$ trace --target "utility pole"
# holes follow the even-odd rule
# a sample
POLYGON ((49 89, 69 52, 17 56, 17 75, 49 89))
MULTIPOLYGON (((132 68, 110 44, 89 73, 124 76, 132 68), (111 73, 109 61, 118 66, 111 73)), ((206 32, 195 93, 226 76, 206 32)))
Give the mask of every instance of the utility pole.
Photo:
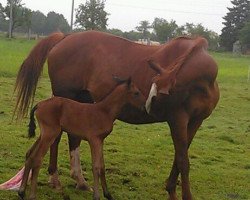
POLYGON ((71 17, 71 32, 73 29, 73 21, 74 7, 74 0, 72 0, 72 4, 71 17))
POLYGON ((13 37, 12 36, 12 30, 13 16, 13 0, 9 0, 10 4, 10 11, 9 26, 9 38, 13 37))

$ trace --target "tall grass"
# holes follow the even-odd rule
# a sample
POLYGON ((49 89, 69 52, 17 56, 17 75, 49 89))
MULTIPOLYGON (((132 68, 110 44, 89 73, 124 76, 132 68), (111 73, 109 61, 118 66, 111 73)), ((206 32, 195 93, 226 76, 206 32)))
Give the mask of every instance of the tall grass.
MULTIPOLYGON (((250 84, 247 80, 248 67, 250 63, 250 57, 244 56, 235 56, 231 54, 211 53, 218 64, 219 68, 218 80, 221 93, 220 102, 210 118, 205 121, 196 136, 190 148, 189 154, 191 163, 190 176, 192 191, 196 200, 233 200, 250 199, 250 97, 250 84)), ((170 171, 174 153, 171 137, 166 123, 143 125, 130 125, 116 120, 113 133, 106 139, 104 152, 106 163, 107 179, 109 188, 115 199, 157 200, 166 199, 166 193, 164 189, 164 183, 170 171)), ((17 123, 11 119, 15 102, 12 98, 13 84, 20 65, 34 44, 34 41, 0 39, 0 168, 0 182, 3 182, 11 177, 23 166, 25 153, 35 139, 27 140, 27 120, 17 123)), ((79 191, 74 188, 74 181, 69 178, 69 160, 67 138, 64 134, 59 149, 59 171, 65 194, 73 200, 80 199, 92 199, 91 193, 79 191)), ((47 155, 39 176, 38 199, 42 200, 55 199, 62 199, 62 194, 50 188, 47 184, 47 174, 48 158, 47 155)), ((81 149, 81 158, 84 171, 89 183, 93 184, 91 169, 90 151, 86 142, 82 142, 81 149)), ((41 79, 37 90, 36 101, 49 97, 51 93, 49 80, 47 76, 41 79)), ((17 199, 17 193, 8 191, 0 191, 0 199, 17 199)), ((180 186, 177 191, 180 195, 180 186)))

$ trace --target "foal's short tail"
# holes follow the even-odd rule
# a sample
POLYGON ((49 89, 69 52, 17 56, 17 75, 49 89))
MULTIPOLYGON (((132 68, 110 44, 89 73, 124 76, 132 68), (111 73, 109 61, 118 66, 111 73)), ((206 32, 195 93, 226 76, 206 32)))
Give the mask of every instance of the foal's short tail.
POLYGON ((30 138, 35 136, 35 131, 36 127, 34 114, 38 106, 36 104, 32 109, 30 113, 30 121, 28 127, 29 127, 28 130, 28 137, 30 138))
POLYGON ((14 114, 16 113, 17 114, 17 118, 21 118, 25 116, 26 115, 28 111, 29 105, 33 103, 33 100, 38 80, 41 74, 43 66, 47 58, 49 51, 66 36, 64 34, 59 32, 60 33, 55 33, 41 40, 32 50, 28 56, 23 62, 21 66, 17 75, 15 87, 15 91, 17 91, 17 99, 14 114))

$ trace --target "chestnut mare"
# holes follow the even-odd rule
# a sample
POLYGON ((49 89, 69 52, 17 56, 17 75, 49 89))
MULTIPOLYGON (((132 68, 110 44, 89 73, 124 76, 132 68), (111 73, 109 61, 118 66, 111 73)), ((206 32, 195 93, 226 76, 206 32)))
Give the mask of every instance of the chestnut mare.
MULTIPOLYGON (((207 41, 200 37, 193 39, 185 37, 181 37, 159 46, 148 46, 136 43, 110 34, 92 31, 66 35, 59 33, 55 33, 40 41, 33 49, 23 63, 20 69, 16 80, 17 98, 16 112, 20 118, 27 113, 29 105, 33 101, 37 83, 46 59, 48 59, 48 68, 52 89, 54 95, 69 98, 81 102, 100 102, 114 86, 114 82, 109 78, 113 74, 122 77, 132 77, 132 81, 136 84, 144 96, 148 97, 147 104, 148 112, 139 110, 133 106, 127 105, 122 111, 118 118, 123 121, 133 124, 142 124, 160 122, 167 122, 170 128, 175 150, 175 155, 171 171, 166 184, 170 199, 177 200, 176 185, 179 173, 181 177, 182 199, 192 200, 189 179, 189 166, 188 149, 196 132, 204 120, 211 114, 219 99, 219 90, 216 80, 218 68, 215 62, 207 52, 207 41)), ((77 182, 77 187, 86 188, 84 177, 82 176, 78 149, 81 140, 68 134, 69 142, 71 170, 71 175, 77 182)), ((51 177, 51 182, 54 187, 60 187, 57 171, 57 160, 59 136, 50 149, 50 158, 49 173, 51 177)))
POLYGON ((130 79, 124 81, 118 81, 121 83, 103 100, 95 104, 80 103, 72 100, 60 97, 53 97, 37 104, 32 110, 30 115, 29 132, 29 136, 31 137, 35 135, 35 131, 34 112, 36 115, 41 132, 39 137, 27 153, 24 173, 21 186, 19 190, 19 195, 23 200, 25 192, 30 170, 32 170, 31 181, 31 190, 29 199, 36 199, 37 180, 42 161, 50 146, 63 130, 65 130, 82 139, 87 140, 90 146, 92 159, 92 168, 94 180, 94 200, 100 200, 99 188, 99 179, 100 179, 104 195, 107 199, 111 200, 113 199, 107 188, 103 154, 103 141, 111 132, 113 128, 113 123, 118 116, 125 104, 130 104, 142 110, 143 110, 146 100, 145 98, 134 84, 132 84, 130 79))

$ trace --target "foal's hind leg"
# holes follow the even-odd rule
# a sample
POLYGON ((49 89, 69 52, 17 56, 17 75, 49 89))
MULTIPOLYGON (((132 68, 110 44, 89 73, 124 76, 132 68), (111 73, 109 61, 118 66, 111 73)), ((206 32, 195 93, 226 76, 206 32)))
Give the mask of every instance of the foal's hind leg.
POLYGON ((30 194, 29 199, 31 200, 36 199, 37 187, 37 181, 39 172, 42 162, 43 158, 47 152, 49 148, 51 143, 47 141, 42 141, 42 139, 40 145, 39 143, 39 148, 36 150, 35 154, 32 154, 32 170, 31 183, 30 194))
POLYGON ((25 194, 25 192, 29 176, 31 168, 32 163, 31 160, 31 156, 32 154, 36 149, 40 141, 40 135, 39 137, 28 151, 27 150, 26 156, 25 167, 22 179, 22 182, 20 187, 18 193, 21 198, 24 198, 25 194))
POLYGON ((24 173, 22 178, 22 182, 18 192, 18 194, 21 198, 22 199, 24 198, 25 194, 25 192, 29 176, 30 171, 32 167, 32 162, 31 157, 34 152, 35 152, 38 147, 37 147, 40 141, 40 137, 39 137, 28 151, 27 150, 26 157, 24 173))
POLYGON ((29 157, 26 161, 25 166, 24 172, 21 185, 18 191, 18 194, 21 199, 24 199, 26 188, 28 180, 29 174, 31 167, 31 162, 29 161, 29 157))
POLYGON ((49 148, 54 141, 59 134, 60 136, 60 127, 53 127, 55 128, 46 127, 43 125, 41 125, 41 137, 40 141, 35 150, 31 155, 32 167, 31 186, 29 199, 36 199, 37 187, 37 181, 39 172, 42 162, 43 159, 49 148))

